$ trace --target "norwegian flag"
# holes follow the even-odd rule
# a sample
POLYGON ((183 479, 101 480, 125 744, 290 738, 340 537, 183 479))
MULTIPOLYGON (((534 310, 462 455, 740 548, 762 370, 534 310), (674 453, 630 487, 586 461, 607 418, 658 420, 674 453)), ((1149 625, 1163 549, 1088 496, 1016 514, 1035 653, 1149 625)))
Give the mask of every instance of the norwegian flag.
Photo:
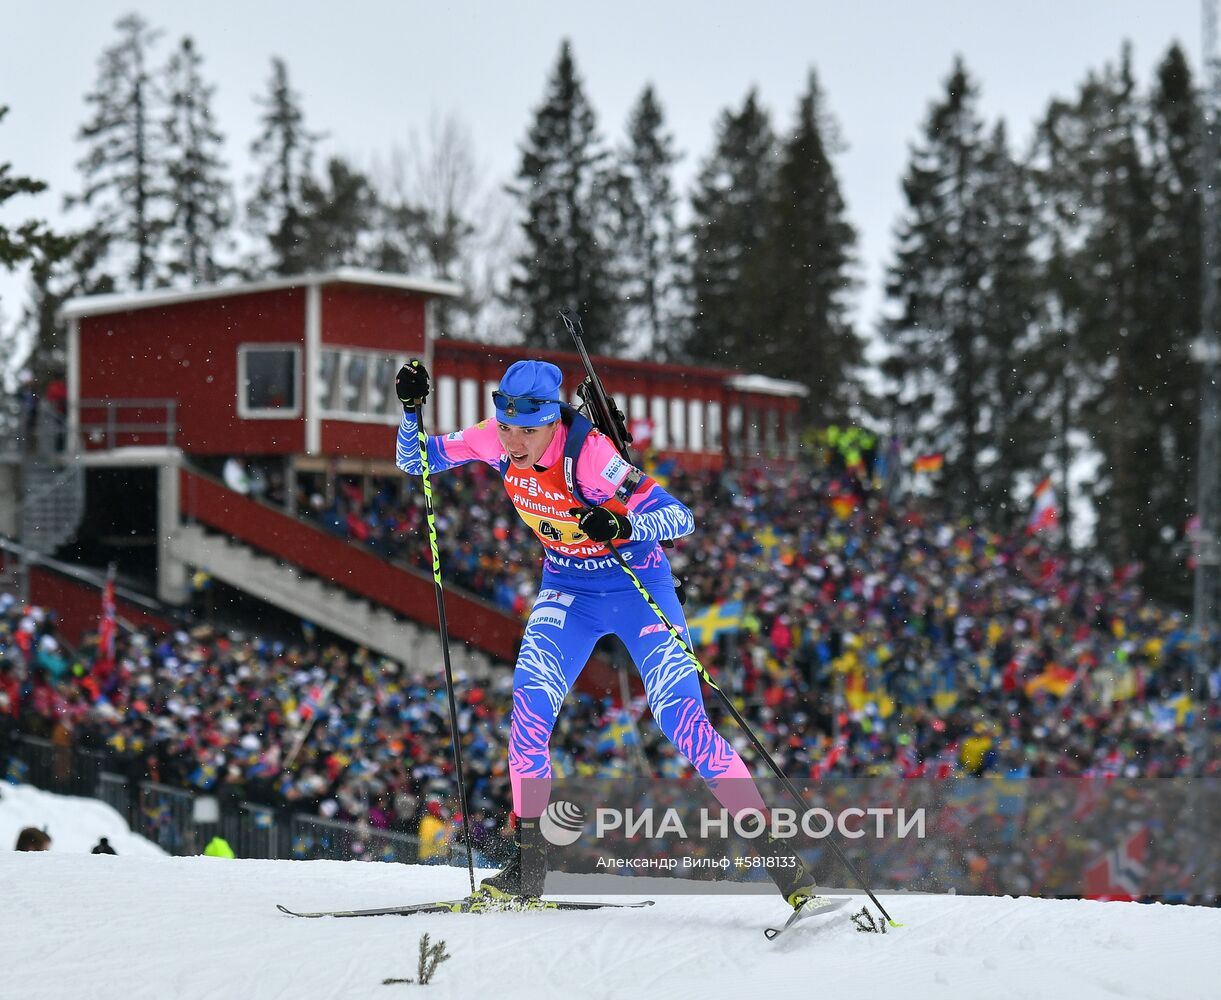
POLYGON ((927 768, 924 762, 920 760, 915 750, 910 743, 901 747, 897 753, 895 759, 901 775, 905 778, 923 778, 927 772, 927 768))
POLYGON ((812 765, 810 775, 813 780, 821 780, 832 770, 837 762, 844 756, 846 749, 845 744, 837 742, 821 761, 816 762, 812 765))
POLYGON ((837 763, 845 756, 847 749, 848 735, 847 731, 848 719, 847 713, 842 712, 837 714, 837 732, 835 742, 823 758, 812 765, 810 771, 810 778, 817 781, 827 776, 837 763))
POLYGON ((1040 531, 1052 528, 1058 523, 1059 514, 1057 499, 1049 476, 1039 483, 1034 490, 1034 501, 1027 529, 1027 535, 1034 535, 1040 531))
POLYGON ((1125 763, 1123 752, 1116 748, 1109 751, 1096 765, 1086 772, 1091 776, 1100 776, 1105 779, 1115 779, 1122 774, 1125 763))
POLYGON ((939 832, 951 838, 961 837, 965 834, 973 821, 980 815, 981 807, 978 796, 974 795, 969 786, 951 786, 943 807, 936 820, 936 827, 939 832))
POLYGON ((108 568, 106 580, 102 592, 102 605, 98 628, 98 654, 95 664, 95 672, 102 678, 108 677, 113 672, 115 663, 115 644, 117 633, 117 619, 115 593, 115 566, 112 562, 108 568))
POLYGON ((959 744, 955 741, 942 750, 933 761, 933 775, 936 780, 949 780, 954 775, 959 752, 959 744))
POLYGON ((1019 685, 1022 664, 1019 658, 1015 657, 1006 664, 1002 674, 1002 689, 1007 693, 1015 691, 1019 685))
POLYGON ((1071 818, 1075 822, 1080 822, 1094 812, 1105 800, 1105 793, 1104 780, 1101 776, 1089 775, 1075 780, 1076 798, 1071 818))
POLYGON ((326 685, 315 684, 306 690, 298 711, 298 715, 302 722, 307 722, 322 711, 328 700, 334 681, 328 681, 326 685))
POLYGON ((647 418, 636 418, 631 420, 628 429, 634 445, 641 449, 648 449, 652 444, 654 433, 654 422, 647 418))
POLYGON ((1127 837, 1119 846, 1107 852, 1086 868, 1084 874, 1085 895, 1092 899, 1133 901, 1140 895, 1142 880, 1146 872, 1146 860, 1148 845, 1148 827, 1142 826, 1127 837))

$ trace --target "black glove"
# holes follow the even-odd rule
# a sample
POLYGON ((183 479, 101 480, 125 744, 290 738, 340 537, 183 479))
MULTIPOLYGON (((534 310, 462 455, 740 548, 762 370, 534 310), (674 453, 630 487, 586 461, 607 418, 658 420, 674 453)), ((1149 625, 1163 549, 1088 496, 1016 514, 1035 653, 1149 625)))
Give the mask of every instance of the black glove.
POLYGON ((615 513, 603 507, 596 506, 587 508, 574 508, 569 510, 569 514, 578 517, 578 527, 587 537, 596 542, 605 543, 614 540, 624 540, 631 537, 631 524, 627 517, 615 513))
POLYGON ((428 373, 420 361, 412 360, 401 367, 396 377, 396 389, 397 395, 405 410, 418 410, 429 394, 430 380, 428 373))

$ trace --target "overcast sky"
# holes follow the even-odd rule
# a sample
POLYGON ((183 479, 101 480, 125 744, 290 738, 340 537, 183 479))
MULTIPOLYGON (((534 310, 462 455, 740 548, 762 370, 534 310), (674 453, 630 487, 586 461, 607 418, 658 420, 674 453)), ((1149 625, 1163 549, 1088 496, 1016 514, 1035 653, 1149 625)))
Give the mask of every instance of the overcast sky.
MULTIPOLYGON (((214 109, 238 180, 244 179, 258 112, 253 97, 265 93, 272 56, 284 58, 312 129, 328 134, 322 153, 341 153, 362 166, 406 143, 411 128, 424 129, 432 114, 454 112, 469 125, 479 158, 493 177, 507 179, 517 167, 518 149, 564 36, 569 38, 605 138, 619 140, 629 108, 647 82, 654 83, 684 159, 679 175, 683 192, 712 143, 716 117, 756 86, 780 129, 789 121, 809 69, 814 66, 848 147, 836 161, 851 220, 859 230, 862 288, 857 310, 866 325, 876 318, 894 222, 902 209, 899 180, 930 101, 939 96, 955 54, 961 54, 981 87, 983 112, 1008 121, 1011 138, 1023 146, 1051 96, 1069 96, 1088 71, 1117 58, 1123 39, 1131 40, 1142 88, 1170 44, 1180 42, 1198 74, 1200 0, 847 0, 776 3, 745 0, 574 2, 462 3, 213 0, 209 3, 7 0, 4 13, 0 103, 11 107, 0 128, 0 162, 51 184, 51 195, 10 200, 4 222, 38 212, 56 220, 63 195, 80 186, 75 164, 83 150, 73 137, 88 115, 83 97, 96 80, 98 55, 117 38, 113 22, 133 9, 164 31, 162 57, 185 33, 193 36, 217 91, 214 109)), ((18 306, 14 287, 0 278, 1 307, 10 319, 18 306)))

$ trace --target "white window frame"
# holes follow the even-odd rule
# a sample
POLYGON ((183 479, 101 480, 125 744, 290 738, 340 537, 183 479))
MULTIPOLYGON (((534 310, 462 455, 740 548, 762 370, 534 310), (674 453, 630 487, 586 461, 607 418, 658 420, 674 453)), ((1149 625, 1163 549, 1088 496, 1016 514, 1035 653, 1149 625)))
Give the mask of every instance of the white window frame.
POLYGON ((251 342, 238 345, 237 372, 237 411, 240 419, 267 420, 279 420, 299 418, 303 411, 302 361, 303 349, 300 343, 271 343, 251 342), (256 408, 248 406, 246 401, 247 373, 247 354, 255 351, 287 351, 293 353, 293 390, 294 405, 290 407, 268 408, 256 408))
POLYGON ((320 419, 397 426, 401 420, 401 407, 394 392, 389 388, 384 389, 393 399, 393 408, 390 397, 386 399, 386 410, 379 412, 355 411, 325 407, 324 387, 322 377, 322 352, 330 352, 339 354, 339 368, 336 376, 340 382, 340 392, 346 380, 348 360, 357 355, 363 356, 367 364, 363 389, 364 397, 367 401, 381 362, 390 361, 385 370, 393 371, 397 356, 388 352, 325 343, 321 346, 318 364, 318 415, 320 419))
POLYGON ((378 386, 380 391, 384 393, 383 409, 380 415, 389 423, 396 426, 400 423, 403 415, 402 404, 398 398, 395 383, 395 377, 401 365, 399 355, 383 352, 377 352, 377 357, 370 366, 368 392, 372 394, 374 385, 378 386), (384 370, 383 381, 377 379, 380 360, 388 362, 384 370))

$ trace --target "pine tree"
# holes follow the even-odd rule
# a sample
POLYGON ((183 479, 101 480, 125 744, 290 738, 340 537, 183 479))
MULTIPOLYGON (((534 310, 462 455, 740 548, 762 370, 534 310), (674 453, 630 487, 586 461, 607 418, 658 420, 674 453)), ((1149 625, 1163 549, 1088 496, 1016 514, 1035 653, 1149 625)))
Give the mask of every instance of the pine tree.
MULTIPOLYGON (((43 219, 30 219, 15 226, 0 224, 0 268, 11 271, 26 263, 57 259, 67 252, 71 241, 54 233, 43 219)), ((0 164, 0 206, 17 196, 38 194, 46 190, 46 183, 30 177, 12 174, 12 163, 4 162, 0 164)), ((8 106, 0 105, 0 123, 8 112, 8 106)))
POLYGON ((956 60, 943 99, 931 108, 921 144, 914 147, 903 187, 909 205, 898 229, 899 244, 887 291, 899 310, 883 327, 891 350, 884 369, 897 386, 893 401, 899 431, 915 452, 941 452, 946 458, 940 489, 951 509, 962 515, 995 519, 1010 513, 1009 498, 1030 446, 1010 440, 1022 424, 1018 415, 1027 402, 1016 357, 1035 330, 1028 292, 1034 274, 1029 252, 1032 208, 1022 202, 1023 180, 1007 149, 1003 128, 987 138, 977 108, 977 90, 961 60, 956 60))
POLYGON ((1075 350, 1081 375, 1080 422, 1098 464, 1087 490, 1097 513, 1097 547, 1117 565, 1144 557, 1157 530, 1147 512, 1151 458, 1162 430, 1152 423, 1151 390, 1158 352, 1167 342, 1156 308, 1154 277, 1162 267, 1148 238, 1154 223, 1154 186, 1151 170, 1143 155, 1142 112, 1131 69, 1130 54, 1126 46, 1119 63, 1087 77, 1074 101, 1060 110, 1058 140, 1062 153, 1059 181, 1074 215, 1069 252, 1076 311, 1075 350))
POLYGON ((286 65, 282 59, 272 58, 272 73, 267 94, 258 102, 263 109, 261 117, 262 131, 252 144, 251 152, 261 169, 255 193, 247 204, 247 215, 256 238, 266 243, 265 251, 258 253, 252 265, 256 271, 265 269, 279 275, 297 275, 308 269, 306 255, 308 251, 307 212, 304 202, 305 191, 310 182, 314 149, 321 136, 306 130, 299 94, 291 88, 286 65))
POLYGON ((1084 239, 1084 226, 1071 169, 1076 129, 1071 105, 1055 99, 1040 122, 1027 167, 1040 204, 1034 219, 1036 240, 1045 248, 1039 262, 1039 300, 1044 322, 1029 380, 1031 389, 1041 401, 1040 413, 1049 427, 1048 465, 1056 471, 1061 508, 1062 546, 1067 549, 1073 541, 1074 467, 1085 457, 1079 443, 1085 436, 1082 410, 1093 383, 1093 366, 1084 348, 1081 333, 1085 303, 1082 284, 1075 280, 1076 250, 1084 239))
POLYGON ((633 353, 654 357, 670 355, 682 340, 678 232, 676 220, 677 197, 673 189, 672 172, 679 157, 674 148, 673 136, 666 130, 663 111, 651 85, 646 87, 629 115, 626 143, 618 155, 618 244, 625 305, 625 340, 633 346, 633 353))
POLYGON ((123 274, 117 284, 142 289, 160 284, 162 273, 157 254, 167 223, 165 196, 165 153, 156 124, 163 98, 147 67, 160 32, 153 30, 139 14, 128 14, 116 23, 121 39, 102 53, 95 89, 85 97, 94 110, 91 119, 78 131, 78 139, 87 144, 87 153, 79 163, 85 182, 83 191, 68 204, 80 203, 94 210, 93 225, 106 229, 112 235, 110 250, 116 273, 123 274))
POLYGON ((760 105, 755 90, 748 94, 740 111, 724 110, 718 123, 715 148, 700 169, 692 199, 691 253, 688 294, 692 310, 692 330, 685 349, 690 359, 756 371, 758 343, 768 336, 766 312, 772 289, 767 257, 769 215, 776 169, 774 136, 767 112, 760 105))
POLYGON ((982 304, 986 352, 984 363, 977 368, 980 389, 987 402, 981 409, 980 435, 985 443, 977 465, 979 502, 994 525, 1016 527, 1024 521, 1028 510, 1014 501, 1020 481, 1040 474, 1052 430, 1046 411, 1045 386, 1039 366, 1044 342, 1045 318, 1039 294, 1039 270, 1034 248, 1037 236, 1035 196, 1030 172, 1011 154, 1004 122, 997 123, 981 150, 979 198, 981 226, 979 247, 984 271, 982 304))
POLYGON ((1159 597, 1187 600, 1183 527, 1194 503, 1198 370, 1190 362, 1190 346, 1198 326, 1200 250, 1197 139, 1198 106, 1186 61, 1174 47, 1159 66, 1157 83, 1148 97, 1139 94, 1126 45, 1117 64, 1089 74, 1072 101, 1054 101, 1038 133, 1039 188, 1047 207, 1044 242, 1051 248, 1045 284, 1059 326, 1060 348, 1052 356, 1062 384, 1059 424, 1063 468, 1089 457, 1095 467, 1086 490, 1097 514, 1095 546, 1115 564, 1144 563, 1146 585, 1159 597), (1074 433, 1090 442, 1080 455, 1069 447, 1065 438, 1074 433))
POLYGON ((890 351, 884 370, 899 384, 894 403, 898 431, 914 452, 938 452, 946 456, 941 490, 954 509, 962 513, 977 514, 976 468, 981 445, 978 436, 981 399, 975 383, 984 345, 980 341, 978 297, 982 262, 974 252, 981 228, 972 194, 978 181, 983 125, 976 108, 977 94, 960 59, 956 61, 942 100, 930 109, 921 144, 913 147, 903 187, 908 209, 899 226, 897 258, 890 271, 887 292, 900 311, 884 325, 890 351))
POLYGON ((41 385, 54 376, 63 374, 67 366, 66 327, 60 316, 60 310, 69 299, 79 296, 110 294, 116 291, 114 280, 106 265, 110 252, 111 236, 102 228, 96 226, 70 236, 70 251, 60 259, 43 258, 36 261, 30 271, 27 300, 19 322, 20 338, 30 346, 29 356, 23 364, 33 373, 35 383, 41 385))
POLYGON ((1147 476, 1149 520, 1146 585, 1160 596, 1188 605, 1191 589, 1185 566, 1188 543, 1182 533, 1196 502, 1199 395, 1199 368, 1192 362, 1190 348, 1199 327, 1201 308, 1201 248, 1198 140, 1200 109, 1188 62, 1178 45, 1172 47, 1159 65, 1146 116, 1152 187, 1153 220, 1147 237, 1153 270, 1150 276, 1156 331, 1144 356, 1151 421, 1161 431, 1150 445, 1151 476, 1147 476))
POLYGON ((378 195, 367 177, 340 157, 333 157, 327 163, 324 186, 308 177, 303 184, 301 206, 301 242, 298 248, 298 264, 304 270, 328 270, 343 266, 363 267, 368 265, 376 243, 374 231, 379 208, 378 195))
MULTIPOLYGON (((15 225, 0 224, 0 270, 11 272, 28 266, 34 274, 41 269, 48 270, 72 249, 73 239, 54 233, 44 220, 32 218, 15 225)), ((19 326, 8 327, 5 315, 0 314, 0 372, 0 395, 4 390, 5 384, 14 373, 11 367, 19 362, 19 355, 26 352, 25 338, 19 326)), ((44 181, 12 173, 12 163, 4 162, 0 164, 0 206, 19 196, 38 195, 48 187, 44 181)), ((10 109, 0 104, 0 123, 10 109)), ((37 342, 32 347, 37 350, 37 342)))
MULTIPOLYGON (((369 267, 389 273, 407 274, 424 272, 426 255, 423 249, 422 227, 422 213, 415 203, 408 167, 409 155, 397 148, 392 150, 388 168, 375 161, 371 182, 377 192, 377 210, 372 244, 369 251, 369 267)), ((414 135, 410 146, 415 146, 414 135)))
POLYGON ((167 157, 168 193, 171 207, 165 242, 170 249, 168 265, 171 276, 186 278, 192 284, 217 282, 227 270, 219 259, 230 241, 229 232, 232 221, 232 191, 225 177, 226 167, 221 155, 223 138, 215 126, 210 104, 216 87, 205 84, 201 74, 202 60, 190 37, 184 37, 168 63, 166 74, 169 112, 164 121, 167 157))
POLYGON ((616 346, 620 336, 620 302, 608 234, 610 230, 608 157, 597 131, 596 116, 579 78, 569 42, 564 40, 544 98, 528 131, 515 186, 510 189, 521 205, 523 244, 511 282, 511 294, 521 314, 521 332, 527 344, 554 347, 559 326, 558 309, 575 307, 584 317, 589 350, 608 351, 616 346))
POLYGON ((1112 561, 1126 563, 1140 556, 1149 525, 1143 508, 1149 480, 1147 463, 1159 429, 1149 424, 1146 361, 1153 343, 1162 341, 1162 332, 1152 309, 1152 291, 1147 280, 1154 270, 1145 238, 1152 223, 1152 180, 1141 156, 1140 115, 1128 49, 1120 63, 1086 86, 1080 106, 1088 127, 1084 205, 1097 213, 1098 221, 1091 229, 1079 260, 1078 280, 1084 280, 1091 302, 1083 332, 1088 350, 1098 369, 1102 390, 1088 403, 1085 422, 1104 459, 1095 480, 1093 494, 1098 515, 1098 543, 1112 561))
POLYGON ((797 379, 810 388, 807 415, 821 425, 844 419, 858 397, 857 370, 863 359, 862 343, 851 322, 847 297, 854 284, 850 271, 856 234, 848 219, 831 157, 839 149, 838 130, 828 115, 816 76, 811 70, 806 90, 799 99, 793 130, 782 144, 770 212, 769 255, 772 290, 767 335, 759 340, 756 369, 764 374, 797 379))

